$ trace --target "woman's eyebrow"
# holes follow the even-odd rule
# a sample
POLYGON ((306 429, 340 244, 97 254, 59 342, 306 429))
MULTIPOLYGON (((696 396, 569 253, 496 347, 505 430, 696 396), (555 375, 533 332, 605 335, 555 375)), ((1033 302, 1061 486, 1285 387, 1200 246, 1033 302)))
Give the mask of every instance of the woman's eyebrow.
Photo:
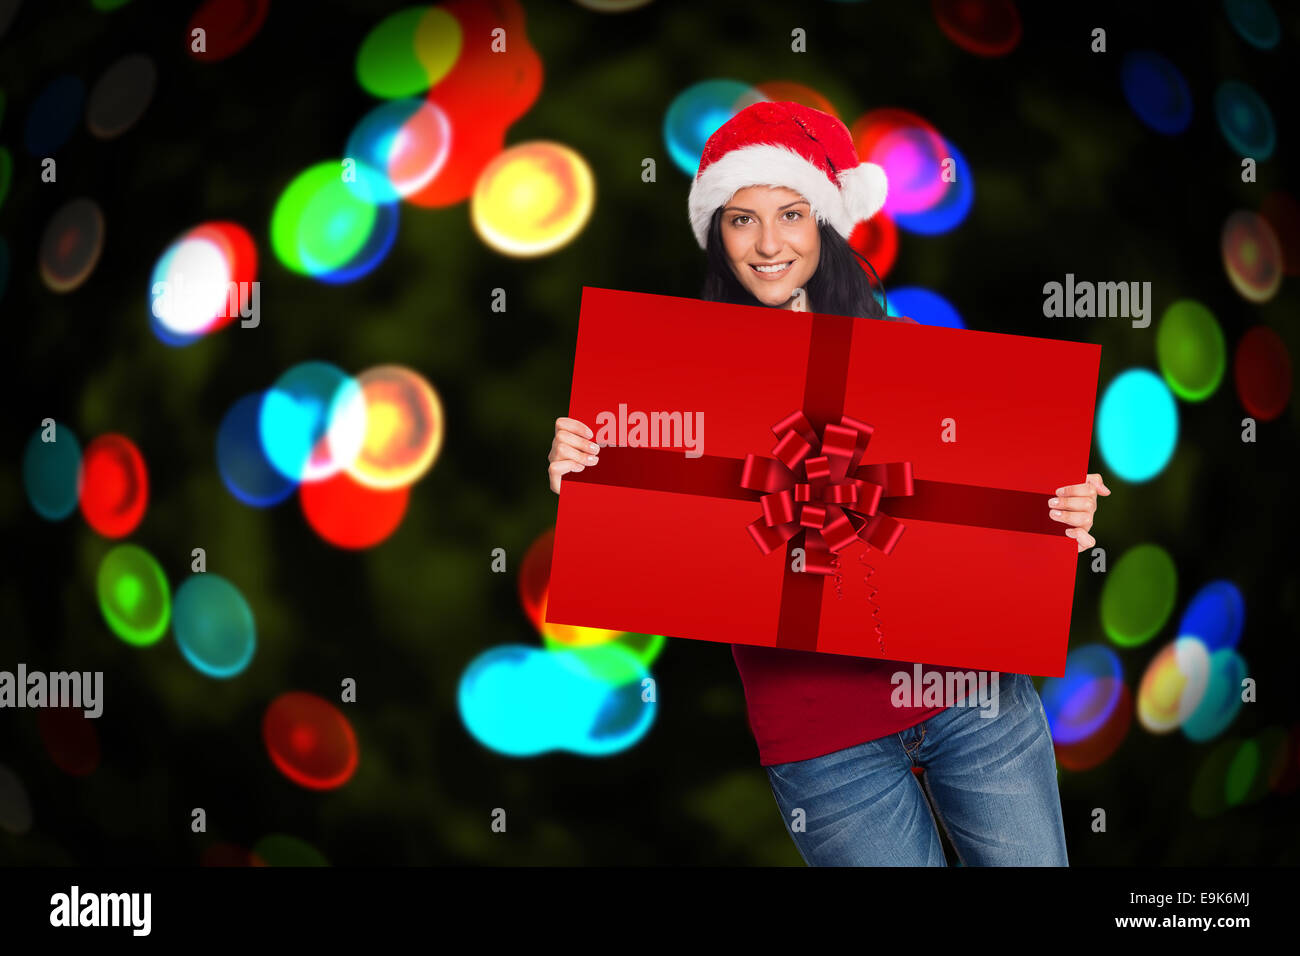
MULTIPOLYGON (((726 206, 723 211, 734 210, 752 214, 756 214, 755 210, 732 206, 726 206)), ((779 207, 777 211, 780 211, 799 204, 808 204, 808 201, 803 199, 779 207)))

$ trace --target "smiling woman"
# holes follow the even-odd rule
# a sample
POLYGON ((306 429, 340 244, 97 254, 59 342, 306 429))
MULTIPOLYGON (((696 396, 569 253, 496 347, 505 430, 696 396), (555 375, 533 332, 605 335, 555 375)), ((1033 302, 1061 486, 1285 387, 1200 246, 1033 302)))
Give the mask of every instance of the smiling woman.
POLYGON ((764 305, 790 308, 795 298, 794 291, 806 285, 817 269, 820 256, 818 228, 809 201, 788 187, 753 186, 737 191, 731 203, 721 210, 723 244, 734 271, 741 284, 764 305))

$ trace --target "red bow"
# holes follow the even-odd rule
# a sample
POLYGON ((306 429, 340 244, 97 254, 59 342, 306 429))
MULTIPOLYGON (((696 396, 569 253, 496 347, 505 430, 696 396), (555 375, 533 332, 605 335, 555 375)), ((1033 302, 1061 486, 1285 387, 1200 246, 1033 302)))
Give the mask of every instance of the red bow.
POLYGON ((773 450, 776 459, 746 455, 740 483, 745 489, 766 492, 760 500, 764 514, 747 527, 761 551, 766 555, 801 532, 805 532, 806 571, 826 575, 836 573, 835 555, 857 539, 889 555, 905 529, 902 523, 878 511, 882 499, 914 494, 911 461, 859 465, 873 432, 873 426, 844 415, 839 424, 827 424, 820 441, 803 411, 794 411, 771 428, 778 440, 773 450))

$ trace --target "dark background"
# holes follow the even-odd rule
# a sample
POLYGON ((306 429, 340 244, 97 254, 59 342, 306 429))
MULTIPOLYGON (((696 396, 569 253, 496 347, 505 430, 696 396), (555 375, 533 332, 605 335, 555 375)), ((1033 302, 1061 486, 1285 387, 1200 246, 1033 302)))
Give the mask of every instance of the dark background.
MULTIPOLYGON (((895 105, 924 115, 963 152, 975 175, 975 209, 954 232, 928 237, 904 233, 888 286, 925 285, 952 300, 970 328, 1102 343, 1101 386, 1130 366, 1154 367, 1157 319, 1174 299, 1194 297, 1216 314, 1231 349, 1248 326, 1267 323, 1297 352, 1295 279, 1265 306, 1244 302, 1226 280, 1218 246, 1224 218, 1276 189, 1293 189, 1297 19, 1285 3, 1280 47, 1260 52, 1232 32, 1219 4, 1020 4, 1025 36, 1008 57, 981 59, 953 45, 925 3, 654 3, 623 15, 602 15, 572 3, 524 1, 529 39, 543 60, 543 92, 505 140, 556 139, 581 153, 597 177, 594 216, 571 244, 540 259, 512 260, 485 246, 470 226, 467 202, 439 210, 403 206, 397 245, 375 272, 347 286, 326 285, 285 270, 269 251, 269 214, 285 185, 305 167, 340 154, 353 125, 377 102, 357 85, 353 64, 360 39, 398 2, 275 3, 258 37, 232 59, 205 65, 186 56, 185 27, 197 3, 136 1, 108 14, 81 3, 23 3, 0 45, 1 141, 14 154, 14 182, 0 212, 13 272, 0 304, 8 392, 0 483, 6 569, 0 593, 0 668, 105 670, 102 762, 87 778, 63 774, 44 752, 32 710, 0 712, 0 761, 25 783, 36 823, 21 837, 0 830, 0 860, 12 863, 196 863, 214 843, 249 848, 268 832, 296 835, 337 864, 798 863, 746 727, 743 692, 727 645, 672 640, 653 666, 661 701, 655 726, 632 750, 597 760, 560 752, 517 760, 484 749, 465 732, 456 709, 456 686, 467 663, 492 645, 541 642, 519 607, 515 572, 528 545, 555 520, 544 468, 555 417, 566 411, 581 285, 697 296, 704 267, 685 215, 689 180, 669 160, 661 125, 673 97, 699 79, 797 80, 827 95, 847 124, 868 109, 895 105), (391 540, 360 554, 332 549, 307 528, 293 499, 269 511, 243 506, 221 486, 212 450, 216 427, 232 402, 310 357, 354 371, 389 361, 416 367, 438 388, 448 417, 446 445, 391 540), (133 540, 157 556, 175 588, 195 546, 249 598, 258 622, 258 652, 248 670, 229 682, 207 679, 185 664, 170 636, 151 648, 130 648, 107 631, 95 598, 95 571, 110 546, 77 515, 52 525, 26 505, 19 466, 25 441, 45 415, 71 425, 83 443, 108 430, 130 434, 148 461, 153 497, 133 540), (162 346, 148 330, 146 290, 155 259, 180 231, 211 218, 243 223, 258 243, 262 327, 229 329, 182 350, 162 346), (73 71, 90 87, 106 66, 128 52, 149 53, 159 69, 158 93, 141 121, 123 137, 102 143, 80 127, 58 154, 59 182, 46 185, 20 142, 28 104, 54 76, 73 71), (361 741, 361 767, 346 787, 324 794, 295 787, 270 764, 259 733, 265 705, 283 690, 310 690, 335 701, 344 676, 358 680, 359 702, 343 706, 361 741), (107 219, 106 248, 90 280, 63 296, 39 280, 36 255, 44 223, 68 199, 92 196, 107 219), (1191 128, 1170 138, 1144 128, 1124 102, 1118 72, 1124 51, 1158 49, 1185 72, 1195 103, 1191 128), (1070 273, 1094 281, 1152 281, 1153 324, 1042 318, 1042 285, 1070 273), (1250 83, 1274 108, 1278 145, 1251 185, 1213 122, 1212 92, 1232 77, 1250 83), (506 548, 511 573, 489 573, 489 553, 506 548), (191 808, 207 809, 209 833, 190 832, 191 808), (1093 27, 1107 28, 1108 53, 1089 52, 1093 27), (508 809, 509 833, 489 831, 494 807, 508 809), (790 52, 790 29, 807 30, 808 53, 790 52), (641 182, 642 158, 657 159, 658 182, 641 182), (490 311, 495 287, 508 290, 509 312, 490 311)), ((1231 577, 1247 598, 1242 650, 1261 689, 1227 733, 1242 738, 1296 721, 1295 403, 1245 446, 1230 372, 1210 401, 1180 405, 1180 446, 1160 478, 1135 486, 1110 475, 1095 446, 1091 463, 1113 489, 1092 532, 1114 561, 1130 546, 1155 540, 1176 558, 1180 583, 1175 616, 1152 642, 1119 651, 1131 687, 1171 633, 1191 591, 1211 578, 1231 577)), ((1135 723, 1117 753, 1095 770, 1060 775, 1071 863, 1300 863, 1295 791, 1269 793, 1208 820, 1189 809, 1191 783, 1214 745, 1150 734, 1135 723), (1109 833, 1089 832, 1092 808, 1107 808, 1109 833)), ((1102 581, 1081 562, 1070 646, 1105 640, 1096 615, 1102 581)))

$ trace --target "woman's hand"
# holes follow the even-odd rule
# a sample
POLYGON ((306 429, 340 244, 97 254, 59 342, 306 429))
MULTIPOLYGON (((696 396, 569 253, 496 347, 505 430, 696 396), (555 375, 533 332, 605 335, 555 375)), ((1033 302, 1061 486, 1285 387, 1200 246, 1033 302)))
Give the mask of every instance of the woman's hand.
POLYGON ((1049 516, 1053 519, 1072 526, 1064 532, 1077 540, 1079 553, 1095 545, 1095 539, 1088 533, 1093 523, 1096 510, 1098 493, 1109 495, 1110 491, 1104 484, 1100 474, 1088 474, 1086 483, 1066 486, 1057 489, 1057 497, 1049 498, 1049 516))
POLYGON ((563 417, 556 419, 556 432, 548 457, 549 465, 548 470, 551 490, 559 494, 561 478, 566 473, 582 471, 587 465, 595 465, 598 461, 599 446, 590 440, 594 435, 589 427, 574 419, 563 417))

